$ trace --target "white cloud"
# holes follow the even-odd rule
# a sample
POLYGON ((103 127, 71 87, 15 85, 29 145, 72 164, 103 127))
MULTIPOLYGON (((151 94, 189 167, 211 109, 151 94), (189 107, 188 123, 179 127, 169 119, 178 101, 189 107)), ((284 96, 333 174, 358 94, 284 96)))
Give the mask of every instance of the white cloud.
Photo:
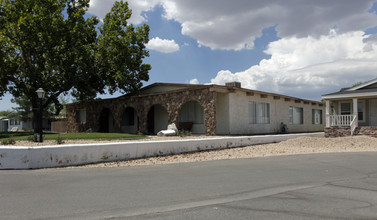
POLYGON ((199 80, 196 78, 192 79, 188 82, 191 84, 199 84, 199 80))
POLYGON ((150 40, 146 46, 147 48, 151 50, 155 50, 164 53, 170 53, 175 52, 180 50, 179 45, 173 40, 161 39, 157 37, 150 39, 150 40))
POLYGON ((258 0, 235 0, 231 1, 227 0, 161 0, 165 11, 165 17, 180 22, 182 26, 182 34, 190 36, 198 41, 199 45, 205 46, 215 49, 239 50, 252 48, 254 40, 261 35, 264 28, 275 26, 279 36, 283 38, 288 37, 304 37, 311 36, 318 37, 322 35, 327 34, 330 29, 336 27, 339 33, 362 30, 377 26, 377 14, 368 12, 375 0, 365 0, 361 1, 349 0, 339 0, 323 1, 303 0, 299 1, 295 0, 266 0, 262 1, 258 0))
POLYGON ((319 99, 324 92, 334 92, 338 89, 345 86, 350 86, 359 81, 366 81, 377 77, 377 43, 374 36, 365 36, 362 31, 339 34, 333 31, 329 35, 316 38, 311 37, 303 38, 292 37, 283 39, 270 43, 268 48, 265 52, 271 55, 271 58, 260 61, 259 65, 255 65, 244 71, 235 73, 225 70, 218 72, 217 76, 211 80, 211 83, 220 84, 230 81, 240 81, 243 87, 253 89, 280 93, 297 96, 298 95, 304 98, 319 99))
MULTIPOLYGON (((234 0, 232 1, 226 0, 129 0, 129 6, 133 12, 131 19, 131 23, 138 24, 147 20, 143 12, 153 10, 156 5, 161 4, 165 11, 164 17, 179 22, 182 28, 181 30, 182 34, 187 35, 197 40, 199 46, 205 46, 214 49, 239 50, 253 48, 255 39, 262 35, 263 29, 270 27, 275 26, 279 37, 283 38, 290 37, 302 37, 304 38, 308 36, 317 37, 327 34, 330 29, 336 28, 338 33, 344 33, 352 31, 366 30, 368 28, 377 26, 377 17, 376 13, 369 13, 368 11, 376 0, 364 0, 360 1, 350 0, 314 1, 312 0, 287 0, 283 1, 279 0, 234 0)), ((91 0, 90 12, 102 18, 109 12, 115 0, 91 0)))
MULTIPOLYGON (((143 12, 149 11, 153 9, 160 1, 161 0, 128 0, 129 7, 132 11, 132 15, 129 21, 134 24, 139 24, 147 20, 147 19, 143 14, 143 12)), ((113 5, 116 0, 91 0, 90 2, 90 6, 88 12, 93 14, 97 16, 102 19, 104 19, 106 15, 111 9, 113 5)))

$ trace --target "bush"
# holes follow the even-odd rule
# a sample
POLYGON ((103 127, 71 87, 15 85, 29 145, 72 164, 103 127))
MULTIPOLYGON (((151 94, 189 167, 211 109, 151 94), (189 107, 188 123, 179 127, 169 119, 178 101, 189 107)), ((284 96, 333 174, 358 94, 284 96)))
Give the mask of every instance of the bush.
POLYGON ((11 137, 9 138, 4 140, 3 139, 1 143, 3 144, 1 145, 13 145, 17 142, 11 137))
POLYGON ((190 131, 186 130, 179 130, 178 133, 179 136, 182 137, 191 136, 192 134, 190 131))
POLYGON ((38 142, 38 135, 36 134, 32 134, 34 135, 28 136, 27 140, 30 142, 38 142))
POLYGON ((63 137, 59 135, 56 139, 56 143, 59 144, 64 144, 65 142, 63 137))

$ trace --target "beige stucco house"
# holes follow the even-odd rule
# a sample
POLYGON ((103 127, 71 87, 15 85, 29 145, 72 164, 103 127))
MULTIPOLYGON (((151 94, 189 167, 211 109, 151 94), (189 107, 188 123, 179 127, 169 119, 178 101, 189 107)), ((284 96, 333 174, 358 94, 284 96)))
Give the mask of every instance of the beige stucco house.
POLYGON ((324 95, 322 97, 326 102, 326 123, 325 134, 330 137, 341 136, 346 136, 360 134, 375 136, 377 136, 377 78, 361 84, 357 86, 349 88, 344 88, 337 92, 324 95))
POLYGON ((282 132, 282 123, 285 124, 289 133, 323 131, 324 125, 324 105, 320 102, 271 93, 242 88, 240 83, 232 82, 225 85, 204 85, 157 83, 145 87, 137 94, 130 94, 111 99, 96 100, 88 102, 67 104, 67 117, 68 121, 67 128, 69 132, 82 132, 88 130, 102 132, 117 132, 134 133, 141 132, 147 134, 155 134, 159 131, 166 129, 168 124, 175 123, 179 129, 187 129, 196 134, 219 135, 236 135, 257 134, 278 133, 282 132))

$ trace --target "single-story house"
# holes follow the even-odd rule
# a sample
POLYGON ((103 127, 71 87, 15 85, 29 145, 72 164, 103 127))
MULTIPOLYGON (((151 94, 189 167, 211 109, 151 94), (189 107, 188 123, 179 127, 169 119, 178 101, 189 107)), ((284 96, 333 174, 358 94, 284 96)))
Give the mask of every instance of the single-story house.
POLYGON ((8 130, 8 118, 7 120, 6 116, 0 116, 0 132, 7 132, 8 130))
POLYGON ((328 137, 347 136, 359 134, 373 136, 377 136, 377 78, 356 86, 348 88, 344 88, 337 92, 324 95, 322 97, 326 102, 326 120, 325 135, 328 137))
POLYGON ((324 131, 324 105, 320 102, 271 93, 241 88, 240 82, 232 82, 225 85, 203 85, 160 83, 155 83, 143 88, 136 94, 129 94, 116 98, 95 100, 86 102, 66 104, 67 118, 67 132, 76 132, 94 131, 99 132, 114 132, 155 134, 161 130, 165 130, 170 123, 175 123, 179 129, 186 129, 195 134, 218 135, 239 135, 275 133, 288 132, 307 132, 324 131))

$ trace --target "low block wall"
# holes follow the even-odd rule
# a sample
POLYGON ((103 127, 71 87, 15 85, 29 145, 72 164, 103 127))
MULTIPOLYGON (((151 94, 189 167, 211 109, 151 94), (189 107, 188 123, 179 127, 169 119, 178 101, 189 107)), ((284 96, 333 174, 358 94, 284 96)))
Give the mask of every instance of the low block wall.
POLYGON ((306 133, 301 134, 271 135, 255 136, 233 137, 210 138, 204 139, 172 140, 170 141, 148 141, 144 142, 140 141, 119 143, 89 144, 60 145, 37 147, 12 147, 0 146, 0 169, 25 169, 46 168, 68 166, 104 162, 116 161, 175 154, 207 150, 247 146, 261 144, 278 142, 302 136, 318 135, 318 133, 306 133))

